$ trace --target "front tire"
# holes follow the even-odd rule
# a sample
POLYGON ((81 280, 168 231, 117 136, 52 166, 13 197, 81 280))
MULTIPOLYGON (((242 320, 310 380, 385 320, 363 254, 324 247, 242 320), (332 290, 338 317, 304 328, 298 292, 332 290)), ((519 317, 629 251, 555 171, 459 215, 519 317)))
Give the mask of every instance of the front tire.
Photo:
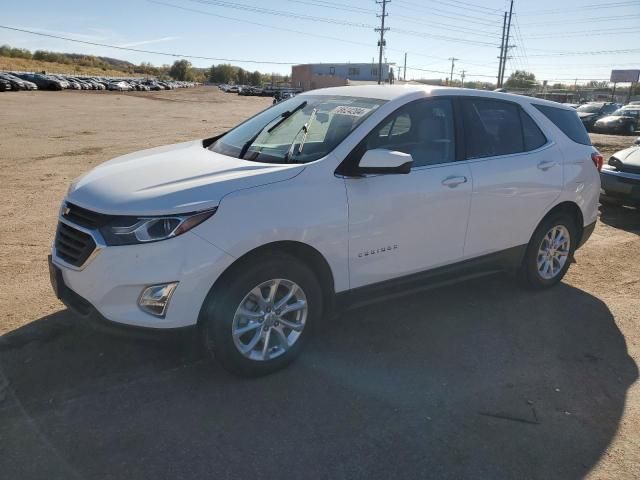
POLYGON ((557 213, 545 219, 538 227, 534 233, 528 245, 520 271, 520 276, 526 286, 535 289, 542 289, 551 287, 560 282, 566 273, 573 258, 578 238, 578 230, 574 218, 564 213, 557 213))
POLYGON ((285 367, 297 357, 322 315, 322 291, 316 276, 310 268, 295 257, 278 253, 266 253, 264 258, 255 263, 250 259, 234 269, 219 287, 215 287, 205 302, 201 322, 201 329, 205 347, 228 371, 242 376, 253 377, 267 375, 285 367))

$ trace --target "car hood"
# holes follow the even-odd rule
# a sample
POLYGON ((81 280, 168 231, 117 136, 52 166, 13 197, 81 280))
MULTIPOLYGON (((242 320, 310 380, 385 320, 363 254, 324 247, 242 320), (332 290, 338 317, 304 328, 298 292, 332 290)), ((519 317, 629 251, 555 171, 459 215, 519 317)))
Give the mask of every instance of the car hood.
POLYGON ((247 161, 215 153, 203 147, 202 141, 198 140, 144 150, 119 157, 102 164, 73 182, 67 196, 67 201, 100 213, 127 215, 154 215, 191 212, 217 206, 224 196, 234 191, 286 180, 294 177, 305 168, 299 164, 270 164, 247 161))
POLYGON ((598 123, 607 123, 616 122, 620 119, 633 119, 633 117, 618 115, 608 115, 610 116, 603 117, 598 120, 598 123))
POLYGON ((640 147, 636 146, 632 146, 632 147, 616 152, 613 156, 622 162, 623 164, 636 167, 640 167, 640 147))

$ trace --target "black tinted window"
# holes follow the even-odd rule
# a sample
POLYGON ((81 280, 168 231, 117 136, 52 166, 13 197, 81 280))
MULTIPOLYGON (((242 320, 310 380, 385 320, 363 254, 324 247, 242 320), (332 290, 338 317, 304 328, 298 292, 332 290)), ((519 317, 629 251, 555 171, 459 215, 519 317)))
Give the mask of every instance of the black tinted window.
POLYGON ((566 135, 575 142, 586 145, 591 145, 591 141, 583 124, 580 120, 576 111, 574 110, 569 110, 543 105, 538 105, 534 104, 533 106, 546 116, 550 120, 566 135))
POLYGON ((548 141, 540 129, 529 115, 521 109, 520 112, 521 117, 524 141, 525 150, 528 151, 534 150, 543 146, 548 141))
POLYGON ((469 98, 464 101, 465 138, 467 153, 467 158, 478 158, 511 154, 525 151, 518 105, 507 102, 481 99, 473 99, 469 98))
POLYGON ((366 138, 366 150, 380 148, 408 153, 412 155, 414 167, 451 162, 455 160, 454 122, 451 100, 434 100, 414 102, 402 107, 392 114, 366 138))

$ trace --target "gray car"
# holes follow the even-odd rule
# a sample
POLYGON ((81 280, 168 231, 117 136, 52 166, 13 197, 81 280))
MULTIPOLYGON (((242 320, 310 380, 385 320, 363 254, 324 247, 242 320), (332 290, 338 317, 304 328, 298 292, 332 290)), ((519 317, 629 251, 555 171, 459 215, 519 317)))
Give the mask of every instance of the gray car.
POLYGON ((601 181, 601 195, 600 197, 603 202, 608 203, 640 206, 640 137, 634 141, 634 145, 628 148, 617 152, 609 159, 608 164, 604 165, 600 173, 601 181))

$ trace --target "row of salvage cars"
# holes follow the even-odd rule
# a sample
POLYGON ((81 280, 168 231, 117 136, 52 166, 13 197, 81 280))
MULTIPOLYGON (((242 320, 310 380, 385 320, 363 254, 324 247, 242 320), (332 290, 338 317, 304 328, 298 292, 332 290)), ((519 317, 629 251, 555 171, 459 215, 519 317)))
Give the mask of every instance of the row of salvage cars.
POLYGON ((580 118, 585 127, 589 132, 611 134, 621 134, 634 135, 637 130, 640 129, 640 102, 633 102, 624 106, 610 102, 591 102, 577 107, 577 111, 580 118))
POLYGON ((0 91, 35 90, 61 90, 65 89, 88 90, 131 91, 171 90, 179 88, 188 88, 196 86, 196 82, 176 81, 170 80, 164 81, 140 78, 132 79, 118 79, 99 77, 83 77, 64 75, 35 73, 9 72, 0 72, 0 91))

